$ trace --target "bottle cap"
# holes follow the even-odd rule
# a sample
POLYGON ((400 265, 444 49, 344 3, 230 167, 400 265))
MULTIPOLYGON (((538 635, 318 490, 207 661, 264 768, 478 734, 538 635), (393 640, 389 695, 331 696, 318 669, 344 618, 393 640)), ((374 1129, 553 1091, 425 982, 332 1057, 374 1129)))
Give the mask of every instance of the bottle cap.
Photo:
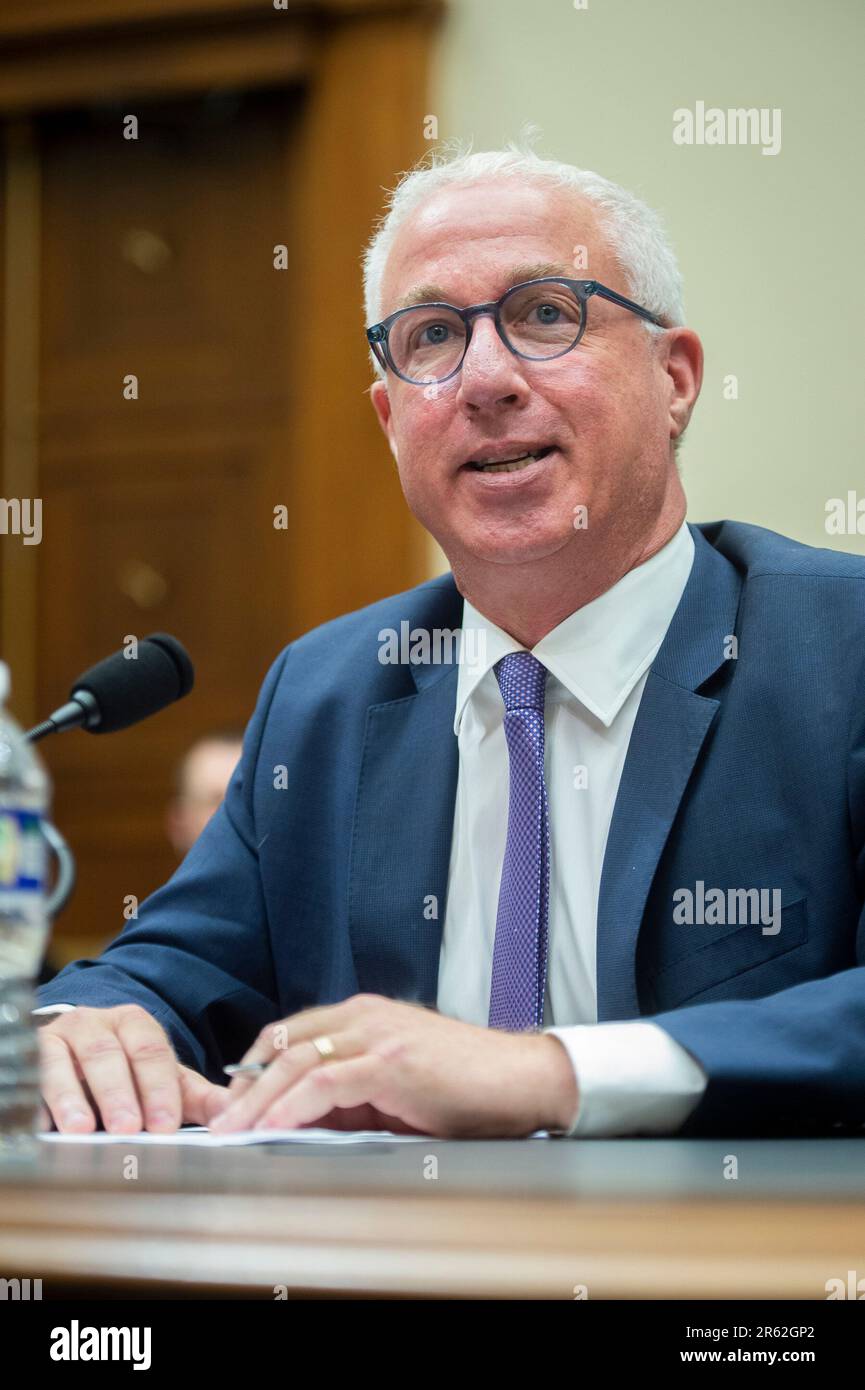
POLYGON ((0 705, 5 704, 10 690, 10 674, 8 665, 0 659, 0 705))

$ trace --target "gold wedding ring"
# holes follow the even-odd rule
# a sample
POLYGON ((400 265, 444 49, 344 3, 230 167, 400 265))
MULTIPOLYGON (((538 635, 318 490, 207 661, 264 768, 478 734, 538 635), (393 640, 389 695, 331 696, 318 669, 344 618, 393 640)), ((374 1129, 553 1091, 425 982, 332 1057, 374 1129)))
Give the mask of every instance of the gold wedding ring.
POLYGON ((336 1056, 336 1047, 332 1040, 329 1036, 324 1035, 312 1039, 312 1044, 316 1049, 323 1061, 336 1056))

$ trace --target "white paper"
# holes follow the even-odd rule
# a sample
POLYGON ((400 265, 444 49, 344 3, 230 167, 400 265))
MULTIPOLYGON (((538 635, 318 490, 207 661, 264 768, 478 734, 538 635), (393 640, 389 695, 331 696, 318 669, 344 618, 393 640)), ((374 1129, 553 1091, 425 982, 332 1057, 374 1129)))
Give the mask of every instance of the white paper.
POLYGON ((239 1146, 275 1143, 316 1143, 341 1144, 379 1141, 394 1142, 430 1141, 428 1136, 394 1134, 388 1131, 341 1131, 323 1128, 309 1128, 278 1130, 247 1130, 225 1133, 212 1133, 204 1127, 189 1127, 170 1133, 141 1132, 130 1134, 98 1132, 88 1134, 51 1132, 40 1133, 39 1138, 48 1142, 73 1143, 114 1143, 133 1144, 192 1145, 208 1147, 239 1146))
MULTIPOLYGON (((169 1134, 143 1132, 128 1134, 98 1132, 86 1134, 53 1132, 41 1132, 38 1137, 45 1142, 83 1144, 119 1144, 193 1145, 207 1147, 231 1147, 276 1143, 321 1144, 339 1145, 378 1142, 396 1143, 409 1142, 437 1143, 448 1142, 428 1135, 409 1135, 380 1130, 344 1131, 314 1127, 279 1130, 247 1130, 230 1133, 212 1133, 203 1127, 188 1127, 169 1134)), ((549 1138, 546 1131, 537 1131, 531 1138, 549 1138)))

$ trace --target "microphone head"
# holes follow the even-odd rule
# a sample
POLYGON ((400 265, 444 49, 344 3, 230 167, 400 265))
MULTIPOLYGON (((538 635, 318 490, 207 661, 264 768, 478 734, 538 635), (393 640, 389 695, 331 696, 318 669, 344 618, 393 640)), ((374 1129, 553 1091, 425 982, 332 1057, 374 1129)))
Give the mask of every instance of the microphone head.
POLYGON ((116 652, 87 670, 74 684, 70 692, 70 700, 75 700, 82 692, 90 697, 89 706, 95 701, 96 709, 85 727, 88 732, 99 734, 117 731, 139 722, 189 693, 194 683, 194 669, 188 653, 179 641, 169 634, 155 633, 139 641, 136 656, 127 656, 125 651, 116 652))
POLYGON ((142 640, 147 643, 153 643, 160 647, 170 660, 174 667, 177 674, 178 688, 174 699, 181 699, 193 689, 195 672, 193 664, 189 655, 182 643, 175 637, 166 633, 154 633, 142 640))

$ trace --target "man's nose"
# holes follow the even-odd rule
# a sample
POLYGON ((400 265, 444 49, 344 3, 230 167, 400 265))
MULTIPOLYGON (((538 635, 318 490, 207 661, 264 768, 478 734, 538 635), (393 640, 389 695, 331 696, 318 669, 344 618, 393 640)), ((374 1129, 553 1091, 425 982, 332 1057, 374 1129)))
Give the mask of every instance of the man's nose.
POLYGON ((528 391, 517 357, 509 350, 499 335, 492 317, 485 314, 475 319, 471 336, 460 372, 459 397, 463 403, 480 408, 492 406, 501 401, 516 401, 527 395, 528 391))

